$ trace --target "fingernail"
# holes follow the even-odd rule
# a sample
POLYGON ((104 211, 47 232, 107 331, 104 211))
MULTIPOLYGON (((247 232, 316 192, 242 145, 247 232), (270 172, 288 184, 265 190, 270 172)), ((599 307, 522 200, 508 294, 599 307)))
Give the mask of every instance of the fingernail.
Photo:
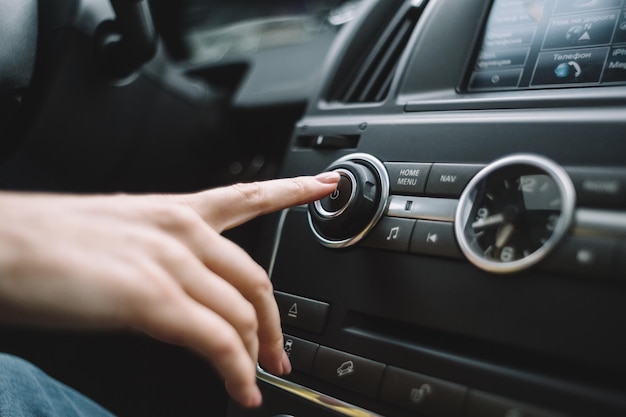
POLYGON ((318 181, 327 184, 335 184, 339 181, 340 177, 339 173, 335 171, 330 171, 328 172, 324 172, 317 175, 315 177, 318 181))
POLYGON ((292 366, 289 358, 286 353, 286 352, 283 351, 282 360, 283 374, 285 375, 290 374, 292 370, 292 366))

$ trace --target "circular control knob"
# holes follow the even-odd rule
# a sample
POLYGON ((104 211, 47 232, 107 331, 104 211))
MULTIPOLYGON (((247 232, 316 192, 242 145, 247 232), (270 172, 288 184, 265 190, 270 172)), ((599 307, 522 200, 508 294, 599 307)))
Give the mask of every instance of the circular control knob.
POLYGON ((368 154, 359 153, 347 155, 337 160, 327 167, 325 171, 337 171, 340 175, 340 180, 335 191, 326 197, 322 199, 309 204, 309 224, 314 234, 324 246, 337 248, 349 246, 361 240, 374 226, 383 215, 389 195, 389 177, 383 163, 376 158, 368 154))

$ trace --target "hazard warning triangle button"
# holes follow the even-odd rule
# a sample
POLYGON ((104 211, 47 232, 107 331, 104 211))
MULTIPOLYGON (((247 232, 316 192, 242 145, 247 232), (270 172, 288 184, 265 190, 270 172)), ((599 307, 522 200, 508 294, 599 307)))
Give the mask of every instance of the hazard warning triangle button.
POLYGON ((273 291, 279 308, 282 324, 317 333, 323 333, 325 329, 328 318, 330 307, 327 303, 278 291, 273 291))

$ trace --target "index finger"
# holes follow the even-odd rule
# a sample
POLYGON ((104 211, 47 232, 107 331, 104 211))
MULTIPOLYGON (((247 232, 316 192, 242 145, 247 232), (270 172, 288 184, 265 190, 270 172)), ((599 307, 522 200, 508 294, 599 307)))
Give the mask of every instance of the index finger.
POLYGON ((206 222, 219 231, 227 230, 242 224, 259 216, 290 207, 308 203, 322 198, 336 189, 340 176, 335 172, 327 172, 314 176, 308 176, 240 184, 210 190, 187 196, 186 203, 198 212, 206 222))

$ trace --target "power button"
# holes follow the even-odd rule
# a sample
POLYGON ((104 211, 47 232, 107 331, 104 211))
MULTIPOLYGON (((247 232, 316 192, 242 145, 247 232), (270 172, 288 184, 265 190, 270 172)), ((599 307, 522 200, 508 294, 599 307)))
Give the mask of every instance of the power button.
POLYGON ((354 185, 356 180, 354 176, 349 170, 339 168, 341 169, 334 170, 340 174, 340 179, 337 187, 335 191, 323 199, 316 202, 315 207, 321 216, 328 218, 336 217, 342 214, 354 199, 356 194, 354 185))
POLYGON ((357 153, 346 155, 332 163, 326 170, 340 173, 340 180, 335 191, 321 200, 310 203, 308 209, 309 225, 321 244, 328 247, 337 248, 347 247, 356 243, 369 233, 382 216, 388 201, 389 193, 389 177, 383 162, 368 154, 357 153))

